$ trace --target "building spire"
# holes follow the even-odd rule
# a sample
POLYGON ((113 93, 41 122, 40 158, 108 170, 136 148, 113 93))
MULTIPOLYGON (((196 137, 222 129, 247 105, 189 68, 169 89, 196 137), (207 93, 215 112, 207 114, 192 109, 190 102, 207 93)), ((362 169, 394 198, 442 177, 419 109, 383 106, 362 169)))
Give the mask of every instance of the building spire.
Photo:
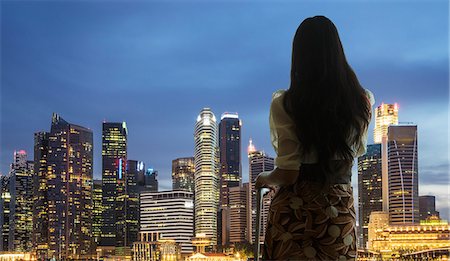
POLYGON ((252 144, 252 140, 250 137, 249 141, 248 150, 247 150, 249 155, 250 154, 257 151, 256 150, 256 149, 253 143, 252 144))

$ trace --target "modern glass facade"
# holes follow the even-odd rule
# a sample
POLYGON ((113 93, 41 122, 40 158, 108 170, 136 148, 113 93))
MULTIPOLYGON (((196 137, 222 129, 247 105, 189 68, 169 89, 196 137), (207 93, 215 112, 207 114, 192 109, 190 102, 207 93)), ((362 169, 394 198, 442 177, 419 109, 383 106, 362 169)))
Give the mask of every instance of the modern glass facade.
POLYGON ((194 192, 194 174, 195 172, 194 157, 185 157, 183 158, 177 158, 172 161, 172 186, 173 190, 183 190, 187 191, 194 192))
POLYGON ((49 229, 48 225, 49 220, 48 209, 48 183, 49 169, 48 171, 47 166, 50 132, 38 132, 34 134, 34 166, 33 187, 33 230, 32 237, 33 247, 36 252, 37 259, 41 260, 45 260, 48 258, 49 250, 49 229))
POLYGON ((205 238, 209 240, 209 245, 213 246, 217 245, 217 217, 219 201, 219 184, 218 161, 217 126, 216 119, 212 111, 208 108, 204 108, 197 117, 194 134, 195 151, 194 155, 195 175, 194 173, 195 187, 195 198, 194 211, 195 229, 196 237, 201 238, 205 238))
MULTIPOLYGON (((140 234, 149 234, 158 235, 158 239, 173 240, 181 246, 181 252, 184 254, 189 254, 193 252, 191 240, 194 235, 193 228, 194 221, 193 214, 193 193, 187 191, 175 190, 173 191, 151 192, 142 192, 140 195, 140 234)), ((142 239, 139 241, 155 241, 157 240, 148 239, 142 239)))
POLYGON ((43 148, 46 144, 46 134, 38 132, 35 136, 35 159, 39 162, 36 166, 37 174, 38 193, 34 208, 34 212, 39 214, 35 219, 34 230, 42 237, 35 241, 36 246, 44 249, 39 255, 49 258, 83 260, 90 258, 95 252, 92 235, 92 211, 93 207, 92 194, 92 188, 93 136, 92 131, 80 126, 68 123, 57 114, 53 114, 51 130, 48 136, 48 148, 43 148))
POLYGON ((388 177, 389 207, 390 223, 394 225, 401 224, 419 224, 419 218, 418 175, 418 152, 417 129, 417 125, 396 125, 389 127, 388 132, 387 155, 388 153, 388 177))
POLYGON ((33 185, 34 165, 33 161, 27 161, 27 154, 24 150, 14 151, 14 161, 11 165, 9 178, 10 206, 10 212, 9 245, 9 251, 26 252, 32 249, 32 235, 33 193, 33 185))
POLYGON ((366 244, 368 236, 368 226, 370 213, 374 211, 382 211, 382 174, 381 151, 381 144, 373 144, 367 146, 367 150, 366 154, 358 158, 358 199, 359 221, 359 235, 361 239, 360 246, 366 248, 366 244))
MULTIPOLYGON (((118 204, 119 200, 123 202, 126 184, 126 174, 127 152, 127 133, 128 131, 125 122, 103 122, 102 139, 102 193, 103 215, 103 224, 101 240, 101 246, 116 246, 117 244, 116 234, 118 230, 123 231, 123 221, 119 221, 117 225, 119 215, 123 212, 123 204, 118 204)), ((121 242, 124 240, 118 240, 121 242)))

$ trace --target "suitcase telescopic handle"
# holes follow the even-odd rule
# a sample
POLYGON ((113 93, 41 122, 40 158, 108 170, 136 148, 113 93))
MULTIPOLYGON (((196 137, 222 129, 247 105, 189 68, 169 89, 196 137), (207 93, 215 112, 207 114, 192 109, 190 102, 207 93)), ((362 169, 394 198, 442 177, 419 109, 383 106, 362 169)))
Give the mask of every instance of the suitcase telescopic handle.
POLYGON ((256 193, 256 204, 257 202, 256 208, 257 206, 256 213, 256 228, 255 241, 254 239, 255 244, 254 255, 254 259, 255 261, 259 261, 260 259, 260 244, 261 224, 261 212, 263 205, 263 197, 271 190, 267 188, 259 188, 256 193))

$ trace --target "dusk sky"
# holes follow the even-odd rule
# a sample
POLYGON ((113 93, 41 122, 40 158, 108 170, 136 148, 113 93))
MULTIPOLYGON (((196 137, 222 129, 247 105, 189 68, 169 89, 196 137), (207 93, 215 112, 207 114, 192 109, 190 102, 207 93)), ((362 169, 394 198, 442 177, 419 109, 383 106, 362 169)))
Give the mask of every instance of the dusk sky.
MULTIPOLYGON (((8 173, 14 150, 25 149, 33 159, 33 132, 50 131, 51 113, 56 112, 69 122, 90 128, 94 134, 94 178, 101 179, 101 133, 103 121, 126 121, 129 130, 128 159, 140 160, 159 171, 160 190, 171 189, 171 161, 179 157, 192 156, 194 149, 193 135, 196 117, 203 107, 210 107, 219 120, 223 112, 238 112, 242 122, 242 158, 243 180, 248 181, 248 165, 246 150, 250 136, 258 149, 275 156, 270 143, 268 117, 271 94, 278 89, 286 89, 289 84, 291 46, 294 33, 303 19, 316 15, 324 15, 330 18, 338 28, 347 58, 363 86, 374 93, 377 107, 381 102, 399 104, 399 122, 412 122, 418 125, 419 155, 419 195, 431 194, 437 196, 437 207, 443 217, 448 219, 450 198, 448 150, 449 146, 448 120, 449 82, 449 1, 164 1, 1 1, 1 129, 0 172, 4 175, 8 173)), ((373 142, 373 119, 369 132, 369 144, 373 142)), ((357 176, 354 170, 353 184, 357 193, 357 176)))

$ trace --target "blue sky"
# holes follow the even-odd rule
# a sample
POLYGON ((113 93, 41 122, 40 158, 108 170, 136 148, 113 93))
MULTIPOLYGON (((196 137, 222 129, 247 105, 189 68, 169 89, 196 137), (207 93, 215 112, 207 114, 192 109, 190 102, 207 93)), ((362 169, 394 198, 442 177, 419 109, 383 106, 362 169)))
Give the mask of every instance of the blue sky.
MULTIPOLYGON (((272 91, 287 88, 289 81, 290 57, 293 34, 302 20, 310 16, 325 15, 336 24, 349 62, 357 74, 361 83, 375 94, 376 104, 398 102, 400 106, 400 121, 418 123, 419 135, 419 194, 433 194, 437 196, 437 206, 447 219, 449 208, 448 120, 449 76, 448 5, 447 1, 159 1, 1 1, 1 130, 0 172, 6 174, 15 149, 25 149, 32 158, 33 132, 50 129, 52 111, 58 113, 69 122, 91 128, 94 133, 94 177, 101 178, 101 121, 126 121, 129 129, 129 158, 143 161, 158 170, 161 189, 170 189, 171 159, 193 155, 193 135, 196 116, 203 107, 211 107, 218 118, 225 111, 238 112, 243 122, 243 179, 248 181, 248 170, 245 150, 250 136, 258 148, 274 156, 269 140, 268 111, 272 91)), ((370 129, 369 144, 374 140, 370 129)), ((352 180, 356 186, 357 179, 355 173, 352 180)))

